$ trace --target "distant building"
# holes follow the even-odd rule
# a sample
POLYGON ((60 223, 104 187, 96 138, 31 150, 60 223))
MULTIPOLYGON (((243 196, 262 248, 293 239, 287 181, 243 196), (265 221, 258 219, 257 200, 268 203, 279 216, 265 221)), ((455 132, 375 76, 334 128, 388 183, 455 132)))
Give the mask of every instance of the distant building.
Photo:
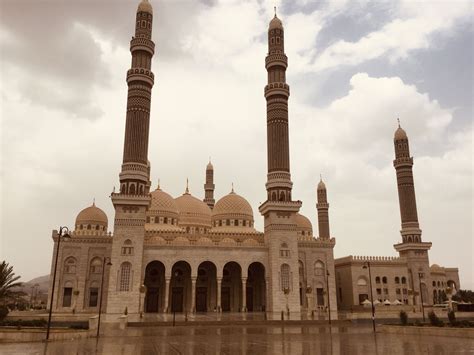
MULTIPOLYGON (((95 203, 78 213, 71 240, 61 243, 53 307, 55 312, 97 312, 103 283, 104 308, 108 314, 121 314, 127 307, 128 313, 197 312, 326 311, 329 303, 334 319, 337 315, 338 298, 341 306, 359 303, 360 285, 350 286, 355 289, 348 292, 335 275, 349 285, 359 282, 359 274, 346 272, 342 260, 346 260, 352 269, 353 259, 339 259, 336 270, 333 255, 335 240, 330 235, 326 186, 321 179, 317 187, 318 237, 314 236, 310 220, 298 212, 303 202, 293 200, 289 156, 288 111, 289 86, 286 82, 287 57, 284 52, 284 27, 276 15, 270 22, 268 32, 268 53, 265 64, 269 79, 264 91, 267 104, 267 200, 258 208, 264 219, 264 232, 255 230, 253 210, 248 201, 233 190, 214 202, 214 168, 210 161, 206 168, 203 200, 193 196, 187 186, 182 196, 173 198, 159 186, 151 190, 148 144, 151 94, 154 81, 151 65, 155 46, 151 39, 153 15, 152 7, 147 0, 142 0, 137 9, 135 35, 131 41, 132 64, 127 73, 128 95, 123 162, 119 176, 120 191, 112 193, 111 198, 115 211, 113 234, 109 231, 108 217, 95 203), (337 283, 342 296, 336 296, 337 283), (110 257, 111 267, 103 262, 110 257)), ((421 242, 421 233, 415 220, 416 210, 411 173, 411 160, 408 156, 408 141, 401 140, 400 155, 395 162, 400 175, 404 205, 410 206, 402 227, 403 243, 396 246, 404 259, 400 261, 386 262, 391 282, 394 276, 404 277, 408 286, 413 284, 411 269, 421 269, 429 275, 427 251, 432 244, 421 242)), ((54 248, 53 271, 58 234, 53 231, 54 248)))

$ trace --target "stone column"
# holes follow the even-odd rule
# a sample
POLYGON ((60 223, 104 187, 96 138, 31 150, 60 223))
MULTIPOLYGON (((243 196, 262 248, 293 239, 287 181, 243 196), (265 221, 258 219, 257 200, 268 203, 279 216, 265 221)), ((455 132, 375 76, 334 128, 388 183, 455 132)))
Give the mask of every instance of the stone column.
POLYGON ((171 277, 166 277, 165 282, 165 299, 163 312, 166 313, 168 313, 170 309, 169 304, 169 293, 170 283, 171 277))
POLYGON ((195 313, 196 303, 196 282, 197 278, 196 276, 192 276, 191 279, 192 283, 191 296, 191 312, 194 313, 195 313))
POLYGON ((221 291, 222 277, 217 277, 217 311, 220 312, 221 312, 221 291))
POLYGON ((246 277, 242 277, 242 312, 246 312, 247 311, 246 302, 246 289, 247 279, 246 277))

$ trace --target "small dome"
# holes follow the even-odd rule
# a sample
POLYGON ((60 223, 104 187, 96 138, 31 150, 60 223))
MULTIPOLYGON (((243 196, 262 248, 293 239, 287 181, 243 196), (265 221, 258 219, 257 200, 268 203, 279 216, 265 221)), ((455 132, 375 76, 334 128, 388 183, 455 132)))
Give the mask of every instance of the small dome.
POLYGON ((296 213, 296 221, 298 232, 304 231, 306 235, 309 232, 310 235, 312 235, 312 226, 311 222, 308 218, 303 215, 299 213, 296 213))
POLYGON ((178 207, 174 198, 167 193, 163 191, 158 187, 156 190, 150 193, 151 197, 151 204, 146 214, 147 222, 145 226, 146 230, 178 230, 178 222, 179 214, 178 207))
POLYGON ((237 227, 242 228, 253 228, 254 219, 253 216, 253 211, 251 206, 247 200, 241 196, 237 194, 232 190, 232 192, 218 200, 213 209, 212 218, 213 226, 219 228, 226 228, 230 227, 233 228, 237 227), (219 221, 226 221, 223 223, 219 223, 219 221))
POLYGON ((394 140, 407 140, 408 138, 406 132, 399 126, 397 130, 395 132, 394 136, 394 140))
POLYGON ((151 5, 148 0, 142 0, 138 6, 137 12, 149 12, 147 13, 153 14, 153 10, 151 5))
POLYGON ((437 264, 432 264, 430 268, 433 269, 441 269, 441 267, 437 264))
POLYGON ((211 227, 211 211, 209 207, 202 201, 193 196, 188 192, 179 197, 175 199, 178 208, 179 214, 179 226, 207 227, 211 227))
POLYGON ((86 208, 79 212, 79 214, 77 215, 75 224, 77 229, 79 225, 88 225, 95 226, 99 225, 103 227, 107 230, 108 220, 107 216, 103 210, 95 206, 94 202, 93 205, 86 208))
POLYGON ((278 29, 283 29, 283 25, 281 20, 275 14, 274 18, 270 21, 269 27, 270 31, 272 29, 280 28, 278 29))

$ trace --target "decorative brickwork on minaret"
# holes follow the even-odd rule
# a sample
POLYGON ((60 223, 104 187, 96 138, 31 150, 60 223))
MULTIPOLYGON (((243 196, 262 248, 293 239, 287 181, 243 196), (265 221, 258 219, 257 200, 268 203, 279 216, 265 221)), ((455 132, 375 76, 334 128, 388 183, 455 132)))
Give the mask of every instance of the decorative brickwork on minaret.
POLYGON ((400 256, 406 258, 409 270, 409 279, 411 288, 415 293, 416 299, 415 303, 421 304, 421 292, 423 292, 423 303, 432 304, 432 288, 430 276, 429 261, 429 257, 428 252, 432 244, 429 242, 422 242, 418 219, 413 174, 413 159, 410 155, 409 144, 408 138, 406 132, 399 126, 394 135, 395 161, 393 161, 396 172, 401 220, 401 228, 402 242, 393 246, 399 252, 400 256), (422 290, 419 289, 421 284, 422 290))
POLYGON ((148 160, 148 150, 151 92, 154 82, 154 75, 151 70, 151 64, 155 46, 152 40, 152 27, 153 17, 151 6, 147 1, 143 1, 136 12, 135 34, 130 43, 130 49, 132 56, 131 68, 127 72, 127 79, 128 89, 126 123, 122 171, 120 175, 120 192, 134 195, 143 195, 149 193, 150 183, 149 179, 150 171, 148 160))
POLYGON ((329 205, 327 198, 327 192, 326 187, 324 183, 321 179, 317 187, 317 205, 316 205, 318 213, 318 217, 319 237, 325 239, 330 239, 329 217, 328 213, 329 205))
POLYGON ((412 166, 413 168, 413 159, 410 155, 408 138, 404 130, 399 126, 394 136, 395 158, 393 162, 396 170, 401 220, 401 232, 403 242, 421 242, 421 231, 419 227, 416 202, 413 175, 412 166))
POLYGON ((205 197, 203 201, 209 206, 212 210, 215 204, 214 193, 215 186, 214 183, 214 171, 212 163, 211 164, 210 160, 206 168, 206 181, 204 186, 205 192, 205 197))
POLYGON ((271 201, 291 201, 291 193, 292 185, 290 171, 289 148, 288 117, 288 108, 289 86, 286 82, 286 71, 288 60, 284 52, 284 30, 282 22, 275 16, 270 23, 268 33, 268 53, 265 61, 265 65, 268 75, 268 83, 265 87, 264 91, 267 104, 267 152, 268 172, 266 185, 268 194, 267 199, 271 201))

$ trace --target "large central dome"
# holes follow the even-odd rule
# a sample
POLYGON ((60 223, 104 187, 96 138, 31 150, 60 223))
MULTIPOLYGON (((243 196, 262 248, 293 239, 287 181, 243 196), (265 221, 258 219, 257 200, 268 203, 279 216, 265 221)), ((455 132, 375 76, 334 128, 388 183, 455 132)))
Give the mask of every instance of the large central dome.
POLYGON ((236 193, 233 191, 220 199, 216 204, 213 210, 212 220, 213 227, 218 229, 221 228, 236 227, 253 228, 254 220, 252 207, 246 199, 236 193))
POLYGON ((181 196, 175 199, 179 212, 179 226, 184 227, 191 232, 195 231, 200 233, 205 232, 211 227, 211 211, 209 207, 202 201, 193 196, 188 192, 186 192, 181 196))

